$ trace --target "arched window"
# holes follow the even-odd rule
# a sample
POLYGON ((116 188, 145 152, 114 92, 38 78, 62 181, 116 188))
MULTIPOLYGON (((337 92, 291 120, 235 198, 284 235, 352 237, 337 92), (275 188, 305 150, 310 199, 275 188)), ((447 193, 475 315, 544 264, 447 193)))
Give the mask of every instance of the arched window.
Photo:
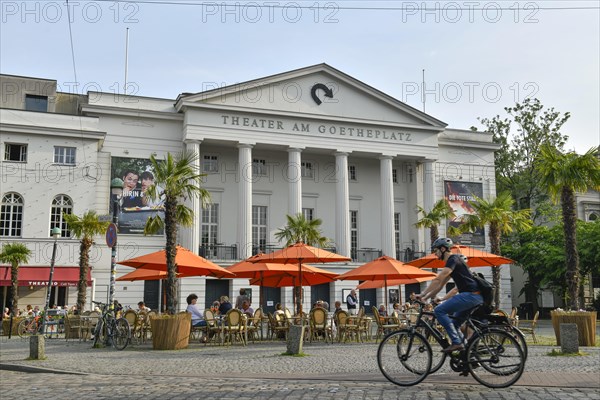
POLYGON ((23 214, 23 210, 24 202, 22 196, 16 193, 8 193, 3 196, 0 208, 0 236, 7 237, 18 237, 22 236, 23 214))
POLYGON ((70 231, 66 222, 64 219, 63 214, 72 214, 73 205, 72 201, 68 196, 64 195, 57 195, 53 200, 51 209, 50 218, 50 232, 53 228, 58 227, 61 231, 61 237, 71 237, 70 231))

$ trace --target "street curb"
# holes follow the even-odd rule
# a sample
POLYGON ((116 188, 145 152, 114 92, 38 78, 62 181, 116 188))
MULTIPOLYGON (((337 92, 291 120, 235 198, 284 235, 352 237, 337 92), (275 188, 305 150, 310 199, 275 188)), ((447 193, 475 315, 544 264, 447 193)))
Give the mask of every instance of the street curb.
POLYGON ((10 364, 0 363, 0 370, 4 370, 17 372, 32 373, 48 373, 55 374, 78 375, 90 375, 87 373, 75 372, 71 371, 67 371, 51 369, 41 367, 20 365, 18 364, 10 364))

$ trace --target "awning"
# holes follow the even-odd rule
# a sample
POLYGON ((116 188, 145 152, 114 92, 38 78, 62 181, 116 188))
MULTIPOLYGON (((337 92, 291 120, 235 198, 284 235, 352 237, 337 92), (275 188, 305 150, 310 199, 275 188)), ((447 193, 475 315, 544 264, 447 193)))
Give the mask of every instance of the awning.
MULTIPOLYGON (((50 266, 19 266, 18 286, 48 286, 50 270, 50 266)), ((53 277, 53 286, 62 287, 76 287, 79 279, 79 266, 55 266, 53 277)), ((11 268, 6 266, 0 267, 0 286, 11 286, 11 268)), ((87 286, 91 286, 91 272, 88 270, 87 282, 87 286)))

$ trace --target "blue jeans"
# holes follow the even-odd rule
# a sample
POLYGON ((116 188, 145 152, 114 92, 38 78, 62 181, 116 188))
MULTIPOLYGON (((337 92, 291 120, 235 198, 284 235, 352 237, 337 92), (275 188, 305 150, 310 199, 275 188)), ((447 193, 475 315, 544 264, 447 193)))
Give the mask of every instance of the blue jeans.
POLYGON ((481 295, 468 292, 464 292, 456 295, 437 306, 434 310, 434 314, 441 325, 445 328, 452 343, 453 344, 462 344, 464 338, 462 334, 458 329, 467 318, 470 310, 479 305, 483 304, 483 299, 481 295), (453 314, 454 318, 452 320, 448 315, 453 314))
POLYGON ((207 325, 206 320, 199 320, 201 321, 196 321, 198 322, 191 324, 195 327, 203 327, 207 325))

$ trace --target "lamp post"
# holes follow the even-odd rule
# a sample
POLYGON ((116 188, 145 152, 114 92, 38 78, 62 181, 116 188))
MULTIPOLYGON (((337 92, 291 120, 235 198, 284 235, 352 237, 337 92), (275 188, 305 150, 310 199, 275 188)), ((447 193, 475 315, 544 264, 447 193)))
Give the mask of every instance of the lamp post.
MULTIPOLYGON (((120 206, 120 201, 123 191, 123 181, 118 178, 114 178, 111 182, 112 219, 112 223, 116 226, 118 226, 118 214, 120 206)), ((111 265, 109 289, 109 306, 111 310, 114 309, 114 295, 115 289, 116 267, 117 245, 117 234, 115 233, 114 241, 111 250, 111 265)))
POLYGON ((47 289, 47 296, 44 309, 44 314, 42 320, 42 334, 45 334, 46 325, 48 308, 50 303, 51 291, 53 284, 53 277, 57 246, 57 241, 61 234, 61 228, 56 227, 51 230, 51 235, 54 239, 52 255, 50 266, 50 271, 48 284, 47 289))

